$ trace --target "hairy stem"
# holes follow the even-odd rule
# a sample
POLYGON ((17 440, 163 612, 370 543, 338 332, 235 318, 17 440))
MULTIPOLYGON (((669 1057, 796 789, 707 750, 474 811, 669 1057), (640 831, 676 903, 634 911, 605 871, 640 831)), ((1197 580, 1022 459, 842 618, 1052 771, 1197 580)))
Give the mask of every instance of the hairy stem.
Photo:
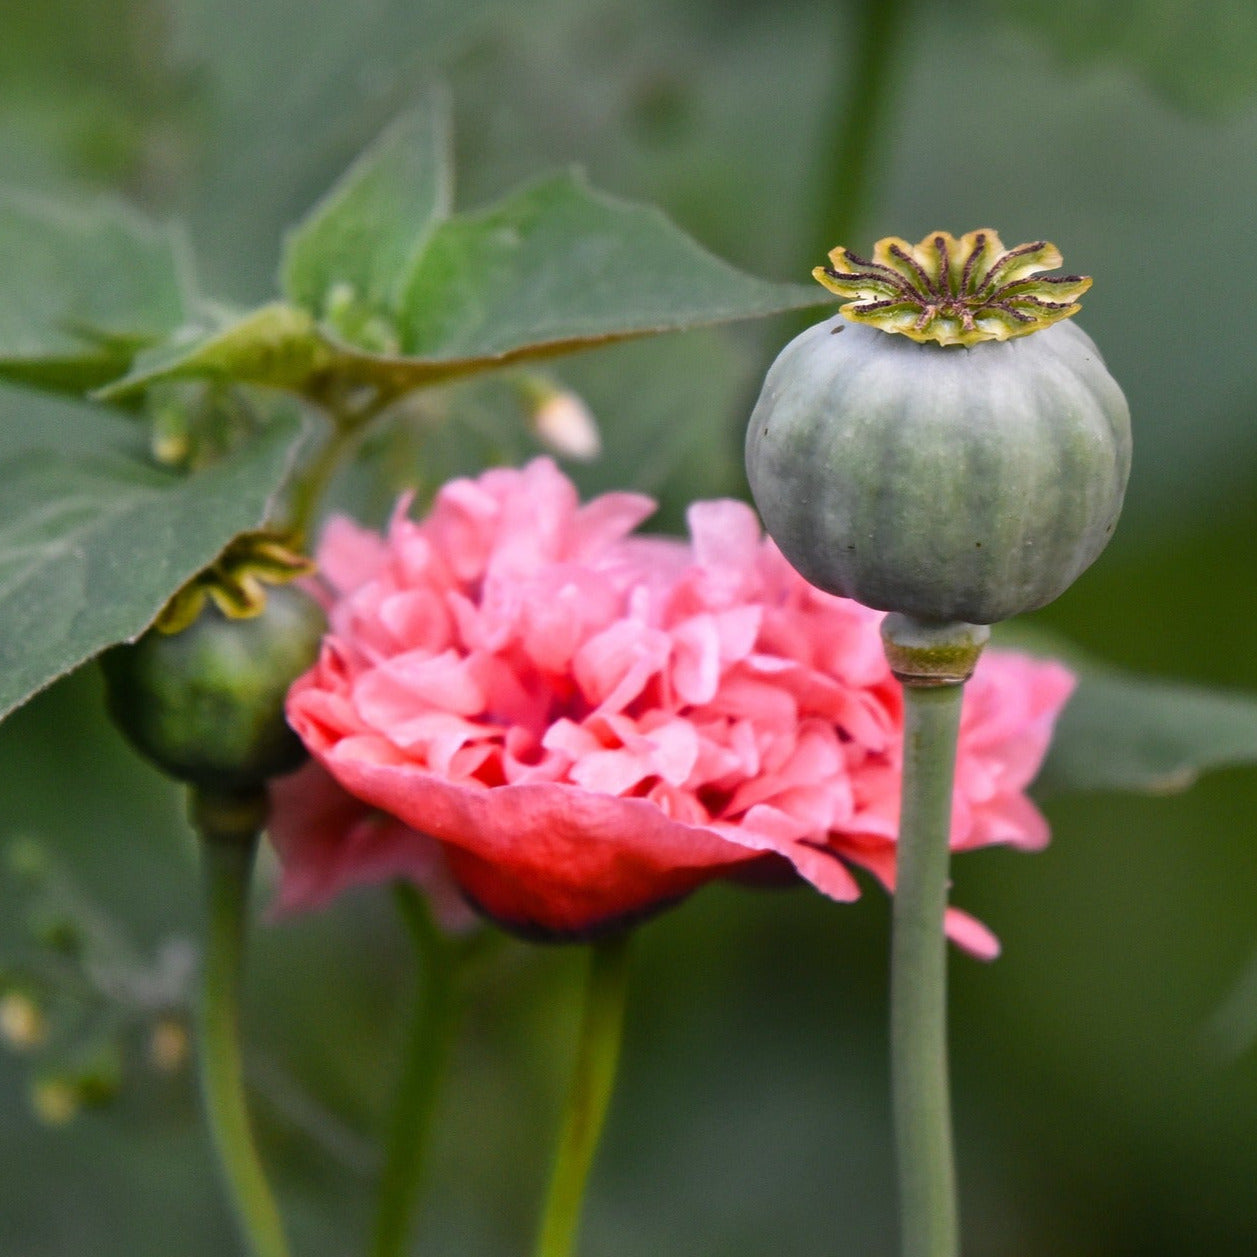
POLYGON ((421 1192, 432 1119, 455 1025, 455 953, 433 920, 423 893, 408 882, 398 882, 394 889, 395 902, 415 948, 416 982, 403 1066, 394 1100, 383 1171, 379 1182, 371 1251, 372 1257, 402 1257, 406 1252, 421 1192))
POLYGON ((287 1257, 288 1249, 278 1209, 255 1148, 245 1097, 239 1035, 239 1003, 248 912, 249 888, 259 829, 244 830, 205 821, 212 809, 199 809, 206 925, 199 1032, 200 1076, 206 1114, 223 1178, 250 1257, 287 1257))
POLYGON ((614 1085, 622 1034, 628 967, 628 934, 621 934, 591 946, 586 990, 575 1065, 560 1138, 534 1257, 570 1257, 574 1253, 586 1185, 614 1085))

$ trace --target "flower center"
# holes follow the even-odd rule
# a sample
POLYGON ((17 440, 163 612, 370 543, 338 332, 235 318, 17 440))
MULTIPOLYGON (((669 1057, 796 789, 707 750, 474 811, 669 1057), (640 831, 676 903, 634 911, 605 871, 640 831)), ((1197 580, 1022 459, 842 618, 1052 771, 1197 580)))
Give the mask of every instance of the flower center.
POLYGON ((915 246, 895 236, 878 241, 869 260, 839 246, 830 253, 830 265, 813 269, 813 276, 827 289, 850 300, 839 311, 848 319, 922 342, 968 346, 990 340, 1002 341, 1031 333, 1074 314, 1080 309, 1078 298, 1092 285, 1089 276, 1044 276, 1039 273, 1059 267, 1063 258, 1055 246, 1043 240, 1006 249, 993 229, 980 229, 956 238, 943 231, 931 233, 915 246))

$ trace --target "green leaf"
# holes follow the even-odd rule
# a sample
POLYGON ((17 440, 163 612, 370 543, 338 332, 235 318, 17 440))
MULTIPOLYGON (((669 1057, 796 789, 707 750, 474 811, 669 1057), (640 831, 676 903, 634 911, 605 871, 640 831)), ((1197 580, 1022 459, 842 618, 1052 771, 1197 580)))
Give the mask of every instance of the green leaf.
POLYGON ((1213 113, 1240 105, 1257 87, 1257 7, 1249 0, 1001 0, 991 8, 1025 23, 1045 35, 1061 55, 1074 62, 1115 61, 1126 64, 1171 100, 1192 109, 1213 113))
POLYGON ((310 388, 312 379, 328 366, 331 354, 309 312, 283 303, 275 303, 262 307, 222 327, 209 330, 186 327, 164 343, 138 356, 130 372, 95 393, 97 400, 116 402, 156 382, 186 378, 213 378, 299 391, 310 388))
POLYGON ((1090 661, 1068 658, 1080 681, 1058 724, 1047 760, 1034 785, 1034 794, 1042 797, 1074 791, 1102 790, 1171 793, 1189 788, 1204 771, 1257 762, 1257 697, 1142 676, 1090 661))
POLYGON ((355 340, 354 325, 376 316, 394 316, 404 284, 436 225, 450 214, 453 184, 448 113, 445 98, 434 96, 422 107, 402 116, 358 159, 310 214, 286 237, 280 287, 287 298, 337 327, 348 340, 355 340))
MULTIPOLYGON (((96 394, 103 400, 116 400, 156 382, 173 378, 217 376, 319 396, 333 380, 343 386, 373 386, 390 395, 503 366, 644 336, 824 304, 833 298, 818 286, 773 283, 745 275, 705 251, 656 210, 597 194, 575 175, 563 174, 535 183, 486 212, 450 218, 436 227, 405 280, 399 315, 402 352, 374 352, 346 340, 342 329, 317 322, 305 308, 274 302, 219 331, 178 336, 138 358, 132 371, 96 394)), ((366 249, 356 257, 366 275, 375 265, 366 249)))
POLYGON ((747 276, 705 251, 654 208, 629 203, 595 192, 576 174, 565 173, 539 180, 486 211, 456 217, 439 226, 410 276, 403 299, 402 346, 405 355, 430 362, 485 364, 521 361, 644 335, 766 315, 825 303, 830 297, 819 288, 772 283, 747 276))
POLYGON ((0 463, 0 616, 0 719, 59 677, 112 644, 134 639, 149 626, 173 591, 210 562, 235 535, 263 523, 296 453, 301 425, 296 413, 284 410, 254 440, 214 467, 187 477, 176 476, 139 460, 120 456, 67 460, 50 451, 30 451, 0 463))
POLYGON ((155 227, 119 205, 105 202, 81 210, 11 193, 0 195, 0 377, 39 387, 78 393, 124 372, 138 349, 167 335, 182 323, 186 314, 186 258, 178 239, 169 231, 155 227))

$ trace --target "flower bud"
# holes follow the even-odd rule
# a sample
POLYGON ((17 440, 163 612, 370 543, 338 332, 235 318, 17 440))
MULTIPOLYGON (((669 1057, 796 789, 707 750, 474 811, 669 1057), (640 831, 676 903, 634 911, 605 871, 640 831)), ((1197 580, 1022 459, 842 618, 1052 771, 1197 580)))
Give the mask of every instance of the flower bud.
POLYGON ((530 428, 539 442, 559 457, 587 463, 597 458, 602 450, 601 437, 595 416, 579 394, 556 384, 547 377, 529 376, 519 381, 519 388, 528 407, 530 428))

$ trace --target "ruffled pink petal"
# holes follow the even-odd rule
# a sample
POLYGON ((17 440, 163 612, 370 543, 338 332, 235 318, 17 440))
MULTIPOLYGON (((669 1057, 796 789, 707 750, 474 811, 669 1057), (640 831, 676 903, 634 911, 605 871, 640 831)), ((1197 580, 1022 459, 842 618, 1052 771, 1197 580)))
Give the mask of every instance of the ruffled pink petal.
MULTIPOLYGON (((806 586, 761 532, 748 506, 730 501, 693 504, 688 541, 629 535, 653 505, 636 494, 609 494, 585 505, 552 461, 540 458, 521 470, 500 469, 444 486, 425 520, 411 520, 403 498, 383 539, 340 520, 329 526, 323 549, 330 632, 317 664, 289 692, 288 718, 311 751, 361 804, 331 809, 306 844, 284 839, 286 894, 293 904, 313 903, 356 879, 419 866, 416 830, 436 838, 458 882, 485 910, 520 929, 579 933, 653 909, 714 877, 781 878, 784 869, 838 900, 859 894, 846 862, 864 867, 893 887, 899 802, 903 700, 880 649, 880 614, 806 586)), ((1047 840, 1046 823, 1026 795, 1073 681, 1061 665, 991 651, 967 688, 961 724, 951 840, 956 851, 998 843, 1034 850, 1047 840)), ((995 940, 970 918, 951 913, 948 931, 975 954, 993 955, 995 940)), ((300 806, 280 790, 280 813, 300 806)))
POLYGON ((690 529, 695 563, 701 568, 715 569, 726 568, 742 573, 754 567, 762 541, 759 522, 753 510, 744 503, 730 500, 694 502, 687 511, 687 522, 690 529))
POLYGON ((591 562, 600 558, 610 546, 622 540, 642 522, 655 512, 656 505, 653 499, 639 494, 621 492, 605 494, 579 509, 575 515, 573 544, 570 548, 570 558, 577 562, 591 562))
POLYGON ((978 959, 988 961, 998 958, 1001 951, 1000 940, 985 925, 960 909, 949 907, 945 914, 945 930, 951 942, 978 959))
POLYGON ((341 596, 375 577, 387 562, 388 550, 385 540, 377 534, 360 526, 343 516, 332 516, 325 525, 319 548, 318 561, 319 575, 341 596))
POLYGON ((452 618, 442 598, 431 590, 404 590, 381 599, 377 613, 381 624, 392 636, 399 651, 421 651, 428 654, 438 654, 451 647, 452 618))
POLYGON ((588 703, 602 711, 618 712, 641 695, 648 681, 663 668, 669 657, 671 646, 667 635, 632 619, 626 619, 612 625, 588 640, 573 658, 573 675, 588 703))
MULTIPOLYGON (((1001 953, 999 938, 977 919, 957 908, 947 907, 944 916, 944 930, 949 940, 978 959, 993 960, 1001 953)), ((893 894, 895 885, 895 851, 892 843, 878 841, 867 836, 844 846, 844 855, 852 862, 868 870, 893 894)))
POLYGON ((294 773, 271 780, 270 791, 272 816, 267 833, 281 861, 281 879, 274 911, 280 915, 322 906, 348 888, 405 878, 426 890, 439 922, 449 931, 462 931, 475 924, 475 916, 450 875, 441 844, 423 834, 410 829, 386 814, 373 811, 347 792, 315 761, 294 773))

